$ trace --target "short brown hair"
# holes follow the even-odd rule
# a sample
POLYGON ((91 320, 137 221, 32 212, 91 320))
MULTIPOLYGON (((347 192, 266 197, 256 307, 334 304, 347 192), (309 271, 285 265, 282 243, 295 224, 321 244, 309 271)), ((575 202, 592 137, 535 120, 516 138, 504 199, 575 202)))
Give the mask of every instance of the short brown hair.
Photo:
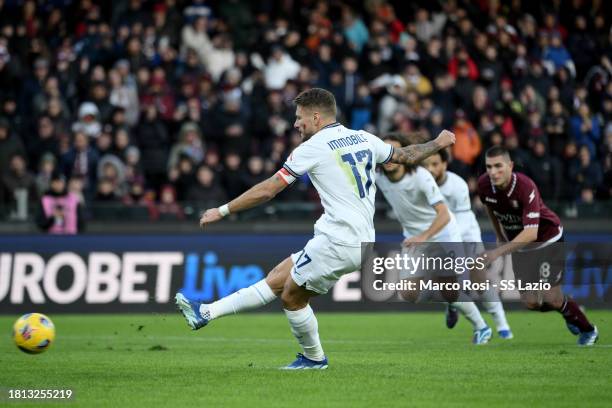
POLYGON ((304 108, 318 110, 325 115, 336 117, 337 112, 336 107, 336 101, 334 95, 330 92, 321 88, 311 88, 300 93, 293 101, 296 106, 300 106, 304 108))
MULTIPOLYGON (((382 138, 383 141, 394 141, 400 144, 401 148, 402 147, 408 146, 416 143, 413 139, 413 134, 407 134, 397 131, 385 134, 382 138)), ((412 174, 416 169, 418 165, 412 165, 404 164, 407 173, 412 174)))
POLYGON ((392 132, 385 134, 382 138, 382 140, 387 141, 394 141, 399 143, 402 147, 406 146, 410 144, 406 135, 400 132, 392 132))
POLYGON ((485 157, 489 158, 501 156, 507 158, 505 159, 511 160, 510 154, 508 150, 505 148, 501 146, 493 146, 488 149, 485 154, 485 157))

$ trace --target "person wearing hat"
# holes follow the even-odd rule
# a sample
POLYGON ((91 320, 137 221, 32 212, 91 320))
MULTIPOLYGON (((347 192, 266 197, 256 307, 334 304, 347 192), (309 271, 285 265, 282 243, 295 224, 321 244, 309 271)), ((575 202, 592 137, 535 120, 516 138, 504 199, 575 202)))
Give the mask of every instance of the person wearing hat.
POLYGON ((75 132, 83 132, 90 138, 94 138, 98 137, 102 130, 102 126, 99 120, 100 113, 98 107, 93 102, 87 101, 79 105, 78 114, 78 121, 73 126, 72 130, 75 132))
POLYGON ((178 165, 179 159, 181 155, 187 155, 195 164, 199 163, 203 160, 205 148, 202 139, 201 129, 196 122, 187 122, 182 125, 179 133, 178 142, 173 145, 171 149, 168 161, 168 170, 170 170, 178 165))
POLYGON ((51 176, 49 190, 45 193, 41 199, 36 218, 36 224, 42 230, 50 234, 59 234, 63 235, 72 234, 76 234, 83 230, 84 224, 83 210, 78 195, 67 190, 65 178, 63 174, 57 170, 54 170, 51 176))

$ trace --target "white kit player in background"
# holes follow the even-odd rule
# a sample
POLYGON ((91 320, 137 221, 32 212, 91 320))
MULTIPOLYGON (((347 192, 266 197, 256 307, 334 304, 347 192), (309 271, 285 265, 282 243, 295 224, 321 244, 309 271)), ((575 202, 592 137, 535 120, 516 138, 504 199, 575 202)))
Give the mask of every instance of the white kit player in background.
MULTIPOLYGON (((428 251, 431 246, 416 244, 430 242, 440 243, 439 249, 447 253, 452 252, 458 255, 459 244, 443 244, 447 243, 462 243, 455 216, 449 211, 442 194, 432 175, 424 167, 387 163, 382 166, 382 172, 376 177, 376 183, 393 210, 402 227, 404 238, 403 244, 405 253, 428 251)), ((465 293, 454 291, 441 291, 442 297, 449 302, 448 310, 458 310, 472 323, 473 329, 472 342, 477 345, 486 344, 491 337, 492 332, 482 317, 478 309, 465 293)), ((454 271, 441 272, 423 271, 413 271, 408 274, 400 272, 400 279, 411 280, 416 283, 415 288, 419 287, 418 282, 423 279, 435 278, 438 282, 458 282, 454 271)), ((415 143, 413 137, 391 132, 382 139, 398 148, 415 143)), ((413 302, 426 300, 433 294, 429 292, 422 293, 417 289, 400 293, 403 298, 413 302)), ((457 323, 457 314, 447 316, 447 325, 451 328, 457 323), (450 316, 454 316, 454 321, 449 321, 450 316)))
MULTIPOLYGON (((446 150, 442 150, 422 161, 422 164, 434 177, 451 212, 455 214, 462 240, 465 244, 467 255, 472 256, 485 252, 482 242, 481 231, 475 215, 471 209, 471 204, 468 185, 461 177, 451 171, 447 171, 448 159, 448 154, 446 150)), ((496 329, 500 337, 504 339, 513 339, 513 334, 508 324, 502 302, 496 289, 492 287, 487 293, 482 294, 482 305, 488 313, 490 313, 495 323, 496 329)), ((456 321, 456 312, 451 306, 447 311, 447 321, 456 321)))
POLYGON ((319 338, 317 320, 308 302, 311 297, 326 293, 343 274, 361 269, 361 242, 374 242, 375 236, 373 223, 375 190, 375 165, 389 161, 414 165, 439 150, 453 144, 456 139, 451 132, 444 130, 434 141, 397 150, 377 137, 364 131, 348 129, 336 122, 336 105, 334 95, 324 89, 314 88, 299 94, 294 101, 296 108, 295 128, 299 131, 303 141, 291 154, 282 168, 275 175, 251 188, 237 198, 222 206, 206 210, 199 221, 201 226, 218 221, 229 214, 245 210, 270 200, 298 178, 307 173, 319 194, 325 212, 314 225, 314 236, 303 249, 286 258, 263 279, 255 284, 209 304, 186 298, 182 293, 177 293, 175 299, 189 326, 195 330, 205 326, 214 319, 263 306, 280 297, 292 331, 303 351, 286 369, 324 369, 329 366, 319 338))

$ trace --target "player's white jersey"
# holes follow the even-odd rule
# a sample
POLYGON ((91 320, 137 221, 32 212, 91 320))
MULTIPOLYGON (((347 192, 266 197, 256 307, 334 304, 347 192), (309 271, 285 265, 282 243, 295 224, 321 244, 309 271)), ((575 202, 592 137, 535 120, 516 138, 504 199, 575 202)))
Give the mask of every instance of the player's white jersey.
MULTIPOLYGON (((436 212, 433 206, 444 201, 443 196, 432 175, 424 167, 418 166, 412 174, 405 174, 403 178, 396 182, 392 182, 383 174, 379 174, 376 180, 378 186, 395 213, 403 229, 403 233, 406 238, 420 234, 429 228, 436 216, 436 212)), ((450 213, 451 218, 448 224, 429 241, 435 242, 460 242, 461 238, 456 223, 455 217, 450 213)))
POLYGON ((326 234, 331 242, 349 246, 360 246, 362 242, 373 242, 375 238, 373 219, 376 188, 375 183, 375 164, 388 162, 393 154, 393 147, 385 143, 376 136, 362 130, 351 130, 338 123, 334 123, 325 127, 294 149, 279 173, 286 182, 290 183, 307 172, 321 199, 325 212, 315 224, 315 234, 326 234))
POLYGON ((454 213, 456 217, 459 230, 463 241, 466 242, 480 242, 482 241, 480 228, 475 216, 471 209, 471 204, 468 185, 462 178, 453 172, 447 171, 447 176, 445 182, 439 187, 449 207, 450 211, 454 213))

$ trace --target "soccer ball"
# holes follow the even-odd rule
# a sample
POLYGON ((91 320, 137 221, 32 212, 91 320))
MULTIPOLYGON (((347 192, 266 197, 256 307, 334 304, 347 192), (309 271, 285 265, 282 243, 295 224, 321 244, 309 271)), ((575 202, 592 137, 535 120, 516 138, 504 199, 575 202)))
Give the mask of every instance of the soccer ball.
POLYGON ((55 337, 55 327, 51 320, 45 315, 38 313, 29 313, 20 317, 15 323, 13 327, 13 338, 18 348, 22 351, 29 354, 38 354, 43 352, 49 348, 55 337))

